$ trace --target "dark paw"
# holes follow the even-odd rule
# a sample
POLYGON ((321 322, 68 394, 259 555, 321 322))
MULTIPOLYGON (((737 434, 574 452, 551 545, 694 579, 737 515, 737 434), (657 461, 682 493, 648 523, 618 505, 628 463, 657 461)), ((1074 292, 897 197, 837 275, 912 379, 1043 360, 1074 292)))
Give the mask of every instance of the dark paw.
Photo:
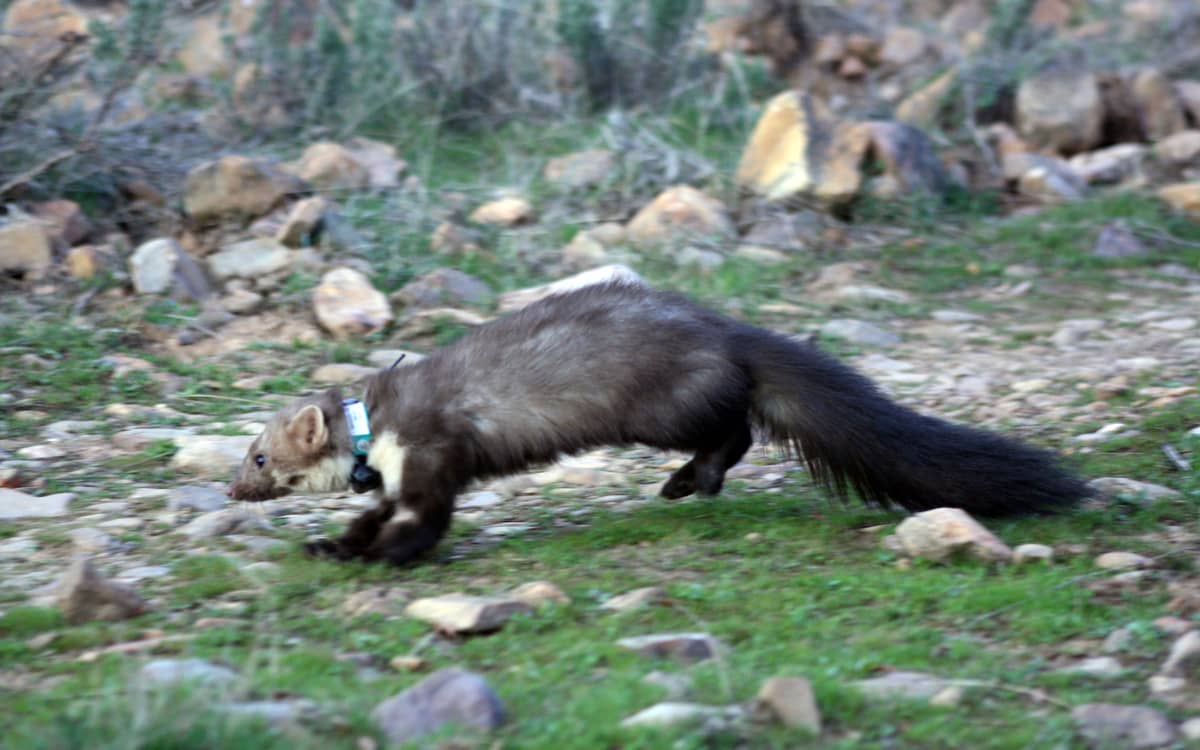
POLYGON ((695 492, 695 485, 692 476, 682 476, 678 473, 671 476, 664 484, 660 491, 661 496, 668 499, 677 499, 689 496, 695 492))
POLYGON ((321 538, 306 542, 303 547, 305 554, 311 557, 328 558, 343 560, 351 557, 343 547, 339 543, 334 540, 326 538, 321 538))

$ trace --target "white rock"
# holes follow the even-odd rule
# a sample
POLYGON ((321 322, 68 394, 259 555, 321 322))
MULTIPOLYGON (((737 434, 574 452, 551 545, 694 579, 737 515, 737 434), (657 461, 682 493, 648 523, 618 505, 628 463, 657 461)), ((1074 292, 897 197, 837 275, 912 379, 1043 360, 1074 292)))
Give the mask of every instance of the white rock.
POLYGON ((699 723, 714 722, 720 724, 736 721, 744 715, 743 709, 736 706, 710 706, 692 703, 674 702, 662 702, 643 710, 623 720, 621 726, 627 728, 649 727, 656 728, 666 728, 699 723))
POLYGON ((441 630, 454 633, 475 633, 497 630, 515 614, 529 612, 533 609, 526 602, 509 598, 473 596, 459 593, 453 593, 442 596, 418 599, 410 603, 405 609, 405 615, 431 624, 441 630))
POLYGON ((37 517, 51 517, 67 515, 69 505, 74 501, 75 497, 74 493, 59 493, 41 497, 33 496, 14 490, 0 487, 0 520, 37 517))
POLYGON ((1047 545, 1037 544, 1023 544, 1017 546, 1013 551, 1013 562, 1018 565, 1025 563, 1039 561, 1044 561, 1048 562, 1053 560, 1054 554, 1053 548, 1047 545))
POLYGON ((944 561, 963 551, 978 560, 1005 562, 1011 560, 1013 552, 1000 540, 960 508, 938 508, 914 514, 900 523, 895 535, 908 556, 944 561))

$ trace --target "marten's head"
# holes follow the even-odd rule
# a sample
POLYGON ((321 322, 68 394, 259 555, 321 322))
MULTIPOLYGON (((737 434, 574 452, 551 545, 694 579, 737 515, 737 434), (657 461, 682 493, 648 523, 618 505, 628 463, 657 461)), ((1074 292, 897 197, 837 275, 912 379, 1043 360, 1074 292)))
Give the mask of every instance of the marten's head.
POLYGON ((227 493, 233 500, 262 501, 280 497, 293 492, 316 493, 348 490, 355 460, 342 411, 340 393, 334 388, 318 396, 298 400, 274 415, 261 433, 251 445, 234 481, 228 486, 227 493))

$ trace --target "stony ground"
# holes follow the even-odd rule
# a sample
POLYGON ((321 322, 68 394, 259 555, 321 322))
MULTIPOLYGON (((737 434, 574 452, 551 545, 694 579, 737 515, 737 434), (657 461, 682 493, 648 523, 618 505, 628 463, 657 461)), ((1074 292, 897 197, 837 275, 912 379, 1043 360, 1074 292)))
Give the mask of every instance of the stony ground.
POLYGON ((304 308, 269 310, 188 347, 177 344, 195 311, 53 284, 4 294, 0 315, 3 484, 39 500, 0 495, 0 689, 5 707, 2 734, 15 747, 146 747, 169 738, 170 747, 374 747, 394 731, 374 706, 440 668, 461 667, 482 676, 495 695, 462 697, 461 719, 488 727, 499 720, 487 708, 497 696, 508 719, 485 740, 474 729, 441 729, 447 748, 494 742, 513 747, 968 747, 1167 746, 1195 730, 1185 721, 1200 714, 1190 630, 1200 605, 1197 452, 1199 448, 1200 231, 1144 199, 1116 195, 1026 216, 858 232, 839 257, 806 255, 767 269, 739 259, 706 274, 640 268, 651 282, 680 288, 748 320, 819 339, 909 405, 1056 447, 1087 478, 1121 477, 1171 488, 1107 496, 1061 517, 988 523, 1004 543, 1050 545, 1054 559, 1017 564, 911 559, 881 543, 902 517, 829 500, 797 465, 767 446, 753 450, 722 498, 668 502, 654 497, 661 480, 683 459, 636 448, 593 451, 537 472, 479 486, 462 499, 451 536, 428 564, 406 570, 308 560, 298 550, 304 537, 334 532, 371 500, 359 496, 291 497, 250 507, 228 504, 220 490, 248 441, 281 398, 317 387, 313 379, 344 377, 328 364, 386 364, 396 348, 428 348, 455 335, 452 325, 423 339, 379 334, 349 345, 314 337, 304 308), (458 592, 510 601, 516 586, 549 582, 474 635, 416 617, 411 601, 458 592), (1099 228, 1123 216, 1145 249, 1142 257, 1109 262, 1091 255, 1099 228), (619 646, 619 639, 665 633, 711 635, 656 651, 619 646), (778 676, 805 677, 814 691, 819 727, 795 683, 762 684, 778 676), (681 703, 630 723, 621 722, 662 701, 681 703), (118 586, 107 612, 96 610, 96 592, 118 586), (1105 702, 1145 709, 1080 709, 1105 702))

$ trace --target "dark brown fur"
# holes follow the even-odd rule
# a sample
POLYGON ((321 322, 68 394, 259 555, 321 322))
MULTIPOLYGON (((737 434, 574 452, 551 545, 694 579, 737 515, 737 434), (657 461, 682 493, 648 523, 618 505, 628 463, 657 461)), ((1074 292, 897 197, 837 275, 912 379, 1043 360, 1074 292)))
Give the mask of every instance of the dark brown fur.
MULTIPOLYGON (((355 522, 342 538, 310 544, 311 552, 404 563, 432 549, 448 527, 456 495, 472 480, 514 473, 569 453, 606 445, 640 444, 694 453, 694 458, 667 480, 662 493, 671 498, 720 492, 725 473, 751 446, 753 429, 801 454, 818 480, 843 494, 850 486, 869 502, 913 510, 955 505, 980 515, 1049 510, 1085 496, 1085 485, 1058 468, 1052 454, 999 436, 920 415, 887 399, 869 380, 808 344, 709 311, 679 296, 631 284, 606 284, 554 296, 477 329, 418 363, 378 373, 367 380, 364 398, 376 437, 390 431, 404 451, 401 486, 381 492, 380 505, 355 522), (398 505, 414 512, 411 520, 389 522, 398 505)), ((337 394, 317 398, 327 405, 337 394)))

